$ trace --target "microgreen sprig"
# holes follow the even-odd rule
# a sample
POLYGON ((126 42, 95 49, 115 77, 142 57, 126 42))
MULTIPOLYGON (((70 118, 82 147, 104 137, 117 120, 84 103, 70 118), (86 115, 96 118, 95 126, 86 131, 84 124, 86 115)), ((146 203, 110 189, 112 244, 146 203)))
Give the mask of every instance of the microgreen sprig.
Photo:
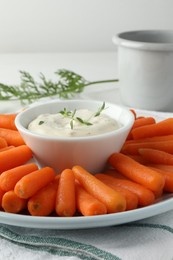
POLYGON ((104 101, 102 105, 95 114, 94 116, 96 116, 94 117, 100 116, 101 112, 105 109, 105 103, 104 101))
POLYGON ((74 126, 73 123, 75 120, 76 109, 72 112, 71 117, 71 119, 70 124, 72 130, 74 126))
POLYGON ((104 101, 102 105, 98 110, 98 111, 91 116, 88 120, 85 120, 79 117, 75 117, 76 111, 78 110, 74 109, 74 111, 69 111, 65 108, 59 112, 62 116, 72 119, 70 121, 70 125, 71 129, 74 129, 74 121, 76 121, 76 120, 82 124, 85 125, 89 126, 93 125, 90 121, 91 118, 94 117, 100 116, 101 112, 105 109, 105 103, 104 101))
POLYGON ((75 118, 82 124, 87 125, 88 125, 88 126, 93 124, 89 122, 89 121, 81 119, 83 118, 77 117, 75 118))

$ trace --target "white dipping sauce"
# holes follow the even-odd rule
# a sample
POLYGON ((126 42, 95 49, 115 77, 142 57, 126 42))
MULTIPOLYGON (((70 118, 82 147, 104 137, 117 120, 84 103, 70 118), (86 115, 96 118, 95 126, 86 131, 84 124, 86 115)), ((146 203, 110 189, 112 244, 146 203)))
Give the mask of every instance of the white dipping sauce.
POLYGON ((50 114, 42 114, 40 115, 29 124, 28 129, 33 132, 36 133, 51 136, 73 137, 88 136, 97 135, 108 132, 113 131, 114 131, 122 126, 114 119, 103 113, 102 113, 98 116, 94 116, 95 114, 94 112, 86 109, 79 109, 78 111, 77 109, 74 118, 75 118, 71 124, 72 118, 70 117, 66 117, 61 114, 62 113, 50 114), (83 121, 87 121, 92 125, 87 125, 82 123, 77 120, 77 117, 81 118, 83 121))

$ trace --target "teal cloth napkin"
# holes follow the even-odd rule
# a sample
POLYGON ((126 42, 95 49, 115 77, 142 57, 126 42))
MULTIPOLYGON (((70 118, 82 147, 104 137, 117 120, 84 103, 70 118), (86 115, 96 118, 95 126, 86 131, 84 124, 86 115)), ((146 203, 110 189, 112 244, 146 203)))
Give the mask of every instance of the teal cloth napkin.
POLYGON ((35 229, 11 226, 7 225, 0 225, 0 259, 16 260, 40 260, 45 259, 49 260, 60 259, 79 259, 94 260, 98 259, 117 260, 169 260, 173 259, 173 210, 147 219, 117 226, 112 226, 104 228, 61 230, 35 229))

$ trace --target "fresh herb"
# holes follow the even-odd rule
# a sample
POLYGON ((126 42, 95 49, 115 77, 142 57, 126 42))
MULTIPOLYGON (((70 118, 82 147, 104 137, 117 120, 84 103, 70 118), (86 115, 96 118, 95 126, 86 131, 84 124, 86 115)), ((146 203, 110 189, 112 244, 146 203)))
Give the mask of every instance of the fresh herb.
POLYGON ((64 110, 60 111, 59 113, 63 115, 64 117, 68 117, 71 116, 72 111, 71 113, 71 111, 67 111, 67 109, 65 107, 64 110))
POLYGON ((98 111, 91 116, 88 120, 85 120, 79 117, 75 117, 76 111, 78 110, 74 109, 74 111, 69 111, 65 108, 59 112, 62 116, 67 117, 71 119, 70 122, 70 126, 72 130, 74 127, 74 121, 76 121, 76 120, 82 124, 87 125, 87 126, 94 125, 90 122, 88 121, 93 117, 100 116, 101 112, 105 109, 105 103, 104 101, 102 105, 98 110, 98 111))
POLYGON ((39 121, 38 125, 39 124, 40 125, 44 124, 44 121, 39 121))
POLYGON ((96 116, 94 117, 100 116, 101 112, 105 109, 105 103, 104 101, 102 105, 95 114, 94 116, 96 116))
POLYGON ((58 95, 58 97, 67 99, 74 96, 74 95, 83 91, 85 87, 91 85, 95 84, 117 82, 117 79, 97 81, 88 81, 81 76, 69 70, 63 69, 58 70, 54 73, 58 76, 58 80, 54 83, 52 80, 48 80, 42 73, 39 74, 40 82, 38 82, 32 77, 30 73, 24 71, 20 71, 20 75, 21 83, 18 85, 7 85, 0 82, 0 100, 4 100, 19 99, 23 103, 30 103, 41 98, 58 95))
POLYGON ((73 128, 73 123, 75 119, 76 109, 71 113, 71 119, 70 124, 72 130, 73 128))
POLYGON ((88 125, 88 126, 93 124, 88 121, 81 119, 83 118, 76 117, 76 119, 82 124, 87 125, 88 125))

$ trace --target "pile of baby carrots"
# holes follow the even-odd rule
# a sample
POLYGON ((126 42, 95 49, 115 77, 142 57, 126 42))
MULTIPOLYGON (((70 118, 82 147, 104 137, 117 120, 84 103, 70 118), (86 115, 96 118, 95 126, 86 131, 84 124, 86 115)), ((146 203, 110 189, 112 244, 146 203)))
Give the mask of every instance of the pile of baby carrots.
POLYGON ((82 167, 78 165, 73 166, 72 169, 65 169, 58 175, 50 166, 38 168, 37 164, 30 161, 33 155, 31 150, 25 143, 17 130, 14 121, 17 114, 0 114, 0 203, 1 211, 12 213, 29 214, 33 216, 52 216, 66 217, 83 215, 84 216, 89 216, 122 212, 148 206, 154 203, 165 193, 173 193, 173 118, 169 118, 158 122, 152 117, 138 117, 135 111, 131 110, 134 115, 135 120, 131 130, 120 152, 111 154, 107 161, 107 167, 103 173, 92 174, 82 167))

